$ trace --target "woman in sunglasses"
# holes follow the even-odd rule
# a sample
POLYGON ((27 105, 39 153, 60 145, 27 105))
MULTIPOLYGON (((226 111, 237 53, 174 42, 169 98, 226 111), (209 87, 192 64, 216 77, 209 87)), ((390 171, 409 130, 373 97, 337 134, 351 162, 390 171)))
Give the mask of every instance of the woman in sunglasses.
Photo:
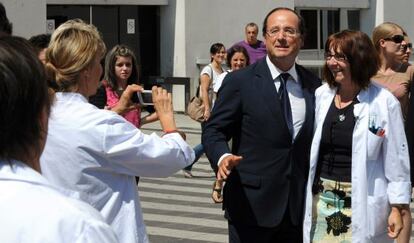
MULTIPOLYGON (((381 64, 377 73, 372 79, 377 82, 389 90, 400 102, 404 120, 404 122, 407 118, 411 83, 414 79, 414 68, 404 61, 404 57, 406 53, 408 43, 405 41, 404 36, 406 33, 402 27, 392 22, 385 22, 374 28, 372 35, 372 39, 376 49, 380 55, 381 64)), ((411 231, 411 215, 409 207, 407 207, 402 210, 403 220, 405 226, 398 239, 398 242, 409 242, 411 231)), ((414 172, 412 169, 411 176, 411 182, 414 183, 414 172)), ((413 168, 413 164, 411 164, 411 168, 413 168)), ((408 138, 409 142, 412 139, 408 138)))

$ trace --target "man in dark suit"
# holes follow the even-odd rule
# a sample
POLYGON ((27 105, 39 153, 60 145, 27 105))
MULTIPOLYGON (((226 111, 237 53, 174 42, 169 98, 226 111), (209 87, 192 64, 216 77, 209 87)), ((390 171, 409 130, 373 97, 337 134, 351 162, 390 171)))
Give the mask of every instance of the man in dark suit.
POLYGON ((207 155, 211 162, 219 165, 217 177, 225 180, 223 208, 229 223, 229 242, 302 242, 302 224, 305 189, 309 167, 309 154, 314 122, 314 91, 321 83, 319 79, 300 65, 294 63, 303 42, 304 24, 302 18, 292 10, 287 8, 276 8, 266 16, 263 26, 263 35, 266 45, 267 57, 244 69, 228 74, 219 93, 210 119, 206 125, 202 139, 207 155), (231 137, 233 141, 232 150, 228 147, 227 142, 231 137))

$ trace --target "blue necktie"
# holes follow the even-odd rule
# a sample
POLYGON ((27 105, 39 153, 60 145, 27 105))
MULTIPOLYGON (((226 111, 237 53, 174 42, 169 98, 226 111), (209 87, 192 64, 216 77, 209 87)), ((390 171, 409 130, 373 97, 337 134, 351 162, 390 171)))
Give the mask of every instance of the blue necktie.
POLYGON ((292 114, 289 97, 286 87, 286 83, 291 75, 288 73, 283 73, 279 75, 279 77, 280 85, 278 93, 280 101, 281 101, 282 107, 284 114, 285 120, 287 124, 290 134, 293 135, 293 127, 292 114))

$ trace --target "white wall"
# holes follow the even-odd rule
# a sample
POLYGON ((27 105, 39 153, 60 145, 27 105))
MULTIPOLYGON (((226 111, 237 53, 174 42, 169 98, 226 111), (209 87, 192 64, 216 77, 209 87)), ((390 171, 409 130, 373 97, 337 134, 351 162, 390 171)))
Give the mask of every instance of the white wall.
POLYGON ((29 0, 1 0, 6 9, 8 19, 13 25, 13 35, 20 36, 28 38, 34 35, 41 34, 46 32, 46 0, 35 0, 37 1, 29 0))

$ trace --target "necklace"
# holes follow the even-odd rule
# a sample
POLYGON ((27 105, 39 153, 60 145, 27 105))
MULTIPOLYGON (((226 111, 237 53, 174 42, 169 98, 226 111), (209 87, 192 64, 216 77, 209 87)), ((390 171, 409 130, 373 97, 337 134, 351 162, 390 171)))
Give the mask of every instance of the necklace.
POLYGON ((359 89, 352 97, 351 102, 348 104, 342 110, 342 103, 340 95, 339 96, 338 91, 336 95, 338 102, 339 109, 337 109, 338 111, 338 116, 337 118, 339 122, 342 122, 346 120, 346 113, 348 109, 344 109, 347 107, 353 103, 355 98, 359 92, 359 89))
POLYGON ((338 113, 338 120, 339 122, 343 122, 346 118, 346 116, 344 112, 344 110, 342 110, 341 100, 340 95, 337 94, 336 96, 337 96, 339 108, 338 111, 339 115, 338 113))

